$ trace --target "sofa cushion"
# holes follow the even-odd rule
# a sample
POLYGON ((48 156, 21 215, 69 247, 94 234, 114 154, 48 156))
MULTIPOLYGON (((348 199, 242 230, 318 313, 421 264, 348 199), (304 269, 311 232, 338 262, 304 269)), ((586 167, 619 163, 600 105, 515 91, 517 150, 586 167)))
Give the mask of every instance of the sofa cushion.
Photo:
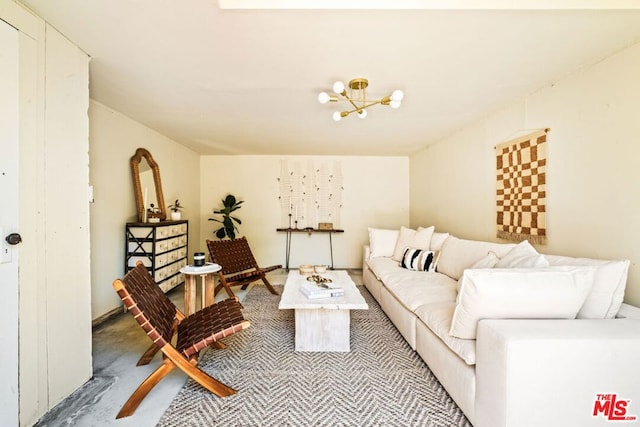
POLYGON ((395 246, 399 235, 399 230, 368 228, 369 236, 370 257, 391 257, 394 253, 395 246))
POLYGON ((419 249, 407 248, 401 260, 401 267, 407 269, 417 271, 431 271, 435 263, 434 253, 431 251, 419 249))
POLYGON ((442 246, 440 257, 438 263, 437 271, 443 273, 456 280, 460 279, 463 271, 485 256, 490 252, 494 252, 499 258, 507 254, 516 244, 504 244, 460 239, 454 236, 449 236, 442 246))
POLYGON ((495 266, 497 268, 535 268, 548 267, 549 263, 545 257, 537 252, 537 251, 526 239, 518 244, 505 255, 499 259, 495 266))
POLYGON ((421 228, 419 230, 415 230, 402 226, 399 232, 392 259, 399 262, 402 261, 403 256, 407 248, 421 249, 425 250, 429 249, 432 236, 435 227, 421 228))
POLYGON ((524 268, 494 269, 469 269, 464 272, 460 290, 457 299, 451 327, 450 334, 458 338, 475 339, 477 324, 480 319, 521 318, 575 318, 592 286, 595 272, 595 267, 550 267, 539 269, 524 268))
POLYGON ((438 302, 449 302, 454 303, 456 299, 456 281, 444 275, 433 272, 419 272, 398 268, 398 271, 385 279, 384 283, 389 292, 393 295, 406 307, 412 311, 421 305, 438 302))
POLYGON ((389 257, 376 257, 374 258, 368 258, 366 262, 369 268, 373 273, 377 279, 385 283, 386 286, 386 281, 399 271, 404 269, 399 268, 399 263, 393 260, 389 257))
POLYGON ((404 305, 412 311, 419 306, 434 302, 448 302, 455 303, 456 297, 456 291, 455 289, 457 282, 445 275, 433 272, 423 272, 413 271, 401 268, 397 262, 385 257, 380 257, 367 260, 367 265, 376 277, 383 282, 388 291, 404 305))
POLYGON ((439 337, 441 341, 469 365, 474 365, 476 358, 476 341, 469 339, 463 339, 455 337, 449 334, 453 314, 455 307, 455 302, 444 302, 425 304, 420 306, 414 311, 417 316, 433 333, 439 337))
POLYGON ((594 266, 596 269, 593 286, 583 305, 577 315, 577 318, 604 318, 609 319, 615 317, 619 310, 623 301, 627 280, 628 271, 630 263, 630 260, 603 260, 584 258, 577 258, 560 256, 546 255, 546 257, 552 266, 564 265, 571 266, 594 266))

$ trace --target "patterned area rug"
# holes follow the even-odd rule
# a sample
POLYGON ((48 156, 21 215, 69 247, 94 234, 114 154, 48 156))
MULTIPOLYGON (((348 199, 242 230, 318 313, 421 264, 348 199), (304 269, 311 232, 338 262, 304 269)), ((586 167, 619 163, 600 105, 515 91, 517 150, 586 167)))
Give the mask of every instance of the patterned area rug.
MULTIPOLYGON (((351 353, 294 352, 294 319, 292 310, 278 310, 279 296, 270 294, 263 286, 254 286, 243 303, 245 317, 253 323, 250 328, 226 339, 227 350, 208 349, 201 355, 199 366, 216 378, 237 390, 238 394, 225 398, 219 398, 209 393, 192 380, 188 381, 160 420, 158 426, 166 427, 205 426, 427 426, 472 426, 418 355, 407 344, 365 288, 359 287, 369 306, 370 310, 352 311, 351 324, 351 353)), ((281 295, 282 286, 276 288, 281 295)))

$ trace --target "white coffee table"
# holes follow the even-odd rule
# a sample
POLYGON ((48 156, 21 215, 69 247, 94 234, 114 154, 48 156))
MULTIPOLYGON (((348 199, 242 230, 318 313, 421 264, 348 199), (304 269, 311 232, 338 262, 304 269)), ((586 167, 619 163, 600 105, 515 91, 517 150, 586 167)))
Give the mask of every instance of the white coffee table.
POLYGON ((336 270, 331 270, 321 274, 322 277, 329 278, 336 284, 345 290, 344 296, 318 299, 309 299, 299 291, 300 284, 307 282, 306 277, 296 270, 290 271, 286 281, 278 309, 293 309, 295 313, 295 351, 331 352, 350 352, 350 310, 368 310, 368 305, 346 271, 336 270))

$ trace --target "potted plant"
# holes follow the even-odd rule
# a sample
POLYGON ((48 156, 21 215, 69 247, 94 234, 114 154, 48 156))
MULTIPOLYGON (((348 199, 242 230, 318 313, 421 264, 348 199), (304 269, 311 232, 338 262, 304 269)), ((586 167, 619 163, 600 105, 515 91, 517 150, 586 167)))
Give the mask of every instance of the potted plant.
POLYGON ((171 211, 171 219, 175 221, 181 219, 181 209, 183 209, 183 207, 180 203, 179 199, 176 199, 174 203, 170 205, 168 205, 168 207, 171 211))
POLYGON ((161 213, 160 212, 160 208, 156 207, 154 203, 150 203, 150 207, 147 210, 147 221, 151 223, 156 223, 160 222, 161 213))
POLYGON ((222 219, 214 218, 209 218, 208 220, 220 223, 222 226, 214 232, 217 238, 222 239, 228 237, 231 239, 235 239, 236 235, 236 231, 238 231, 236 224, 241 224, 241 220, 231 214, 239 209, 244 201, 238 201, 235 196, 228 194, 222 201, 223 208, 213 211, 214 214, 222 215, 222 219))

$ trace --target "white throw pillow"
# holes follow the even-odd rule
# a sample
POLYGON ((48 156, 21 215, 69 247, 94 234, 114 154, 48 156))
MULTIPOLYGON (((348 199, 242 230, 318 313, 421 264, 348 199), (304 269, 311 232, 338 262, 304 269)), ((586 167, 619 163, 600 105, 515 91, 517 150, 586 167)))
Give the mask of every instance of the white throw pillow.
POLYGON ((504 256, 499 260, 495 266, 497 268, 531 268, 548 267, 549 263, 545 257, 537 252, 535 248, 526 240, 521 242, 512 249, 504 256))
POLYGON ((370 257, 391 257, 394 253, 395 246, 398 239, 399 231, 397 230, 384 229, 368 228, 369 234, 370 257))
POLYGON ((415 230, 402 226, 397 240, 392 258, 397 261, 401 261, 407 248, 415 249, 428 250, 430 245, 431 239, 434 231, 434 227, 422 228, 415 230))
POLYGON ((469 267, 469 268, 473 269, 486 268, 494 268, 499 260, 498 256, 494 252, 490 251, 489 253, 469 267))
MULTIPOLYGON (((490 251, 487 255, 479 260, 469 267, 471 269, 494 268, 499 260, 499 259, 495 253, 490 251)), ((458 280, 457 286, 457 290, 459 293, 461 285, 462 278, 458 280)))
POLYGON ((450 234, 448 233, 443 233, 435 232, 435 230, 432 236, 430 245, 429 249, 433 251, 440 251, 444 242, 448 238, 450 234))
POLYGON ((578 313, 577 318, 606 319, 614 318, 618 312, 622 304, 624 296, 630 262, 629 260, 606 260, 570 257, 550 255, 546 257, 552 266, 594 266, 596 269, 594 284, 585 302, 578 313))
POLYGON ((523 268, 493 269, 469 269, 464 271, 453 317, 450 334, 458 338, 475 339, 478 321, 482 319, 553 318, 573 319, 581 308, 593 284, 595 272, 595 267, 549 267, 540 269, 523 268))
POLYGON ((449 236, 442 245, 441 254, 438 264, 437 271, 457 280, 461 278, 463 271, 471 266, 479 260, 486 256, 489 252, 493 252, 499 257, 506 255, 516 244, 507 244, 461 239, 454 236, 449 236))

